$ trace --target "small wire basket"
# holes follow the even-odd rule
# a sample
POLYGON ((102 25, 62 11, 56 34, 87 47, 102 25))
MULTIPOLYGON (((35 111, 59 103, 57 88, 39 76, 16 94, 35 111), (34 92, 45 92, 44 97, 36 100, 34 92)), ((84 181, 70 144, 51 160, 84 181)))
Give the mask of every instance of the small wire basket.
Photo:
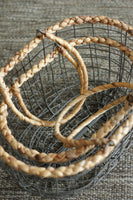
MULTIPOLYGON (((74 60, 70 61, 67 56, 67 52, 61 53, 62 46, 55 41, 52 41, 45 37, 42 31, 38 31, 37 35, 34 40, 39 41, 31 51, 23 52, 23 58, 19 58, 15 66, 4 79, 7 86, 12 89, 13 93, 12 99, 13 103, 20 112, 25 116, 25 111, 20 104, 20 100, 26 107, 29 121, 21 120, 13 111, 10 107, 7 107, 8 116, 7 117, 7 123, 13 136, 27 147, 31 149, 35 149, 39 152, 52 153, 60 153, 67 150, 67 147, 63 146, 62 142, 58 140, 54 133, 55 129, 51 124, 49 127, 41 126, 37 126, 32 123, 33 119, 39 124, 42 120, 55 122, 60 113, 65 107, 82 93, 82 81, 79 75, 80 72, 73 66, 74 60), (26 74, 35 64, 37 67, 40 60, 45 59, 48 54, 53 55, 52 60, 43 67, 27 78, 21 74, 26 74), (19 77, 25 78, 20 88, 16 88, 21 92, 21 97, 16 95, 18 90, 12 86, 17 82, 21 82, 19 77), (50 53, 59 50, 60 53, 54 57, 54 55, 50 53)), ((66 137, 78 127, 82 123, 100 110, 118 99, 125 99, 126 95, 132 92, 133 70, 133 37, 133 28, 121 22, 102 16, 94 17, 88 16, 66 19, 47 29, 47 31, 53 33, 60 38, 62 38, 77 49, 84 61, 89 78, 89 88, 87 85, 87 90, 93 90, 103 85, 111 84, 117 82, 129 83, 126 86, 121 84, 120 87, 112 86, 107 89, 100 92, 95 92, 86 98, 85 102, 82 102, 82 106, 74 116, 60 127, 61 134, 66 137)), ((106 159, 90 169, 74 175, 61 178, 43 178, 17 171, 7 166, 8 172, 12 174, 20 186, 36 195, 48 197, 55 197, 59 198, 74 194, 84 188, 90 188, 97 184, 104 176, 108 174, 117 163, 123 154, 132 144, 132 126, 124 138, 115 148, 106 159)), ((123 107, 125 101, 121 101, 95 117, 94 119, 84 125, 74 136, 75 140, 81 138, 87 139, 91 138, 93 134, 102 129, 109 119, 114 119, 114 114, 118 113, 123 107)), ((27 156, 23 155, 20 148, 20 152, 13 149, 2 135, 1 136, 1 145, 9 152, 18 159, 23 161, 28 164, 40 167, 55 167, 68 166, 81 161, 94 154, 101 149, 101 145, 97 145, 89 151, 70 160, 69 159, 64 162, 52 163, 39 163, 38 160, 30 160, 27 156)), ((111 137, 113 133, 125 123, 130 116, 132 116, 133 111, 131 108, 114 126, 107 134, 107 138, 111 137)), ((132 98, 128 97, 129 103, 132 103, 132 98)), ((73 107, 69 109, 73 114, 73 107)), ((70 58, 72 58, 72 54, 69 54, 70 58)), ((26 47, 30 49, 30 45, 26 47)))

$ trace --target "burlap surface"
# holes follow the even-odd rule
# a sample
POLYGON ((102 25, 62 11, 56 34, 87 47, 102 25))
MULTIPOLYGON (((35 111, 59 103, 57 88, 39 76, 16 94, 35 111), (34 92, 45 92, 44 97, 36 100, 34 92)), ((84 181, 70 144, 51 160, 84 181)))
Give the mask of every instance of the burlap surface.
MULTIPOLYGON (((9 58, 15 54, 19 50, 28 42, 35 36, 37 28, 44 29, 65 18, 78 15, 103 15, 125 21, 127 23, 133 25, 133 7, 132 0, 125 0, 127 1, 119 0, 81 0, 66 0, 59 0, 57 1, 51 0, 0 0, 0 66, 4 66, 8 62, 9 58)), ((82 191, 78 196, 74 196, 69 198, 70 200, 79 199, 87 199, 94 200, 104 199, 129 200, 133 199, 133 156, 133 148, 130 149, 123 157, 118 165, 113 169, 111 173, 104 178, 98 185, 93 188, 89 190, 82 191)), ((0 199, 13 199, 11 200, 20 199, 30 200, 37 199, 45 199, 45 197, 42 198, 38 196, 32 196, 27 192, 20 188, 17 183, 13 181, 13 178, 0 168, 0 199)))

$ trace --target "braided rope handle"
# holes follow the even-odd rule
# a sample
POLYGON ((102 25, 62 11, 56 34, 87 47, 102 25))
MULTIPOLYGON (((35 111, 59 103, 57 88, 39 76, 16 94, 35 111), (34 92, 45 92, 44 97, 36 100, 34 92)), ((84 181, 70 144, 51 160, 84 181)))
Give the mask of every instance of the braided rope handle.
MULTIPOLYGON (((48 33, 46 31, 45 36, 52 40, 59 43, 61 46, 62 44, 61 51, 62 49, 62 54, 66 56, 71 63, 71 60, 77 70, 78 71, 81 83, 81 94, 88 90, 88 75, 87 70, 82 58, 77 50, 66 41, 53 35, 54 34, 48 33), (79 63, 78 65, 76 61, 76 60, 73 59, 69 54, 69 57, 65 50, 66 49, 67 49, 74 55, 79 63), (66 48, 64 49, 63 47, 65 47, 66 48)), ((32 124, 32 125, 52 127, 55 123, 54 121, 46 121, 37 119, 37 118, 30 114, 30 118, 26 116, 21 112, 19 111, 12 101, 12 93, 11 89, 7 88, 4 81, 2 82, 1 83, 1 91, 4 97, 4 100, 5 102, 19 118, 26 121, 27 122, 32 124)), ((25 81, 34 76, 34 74, 41 70, 45 66, 54 59, 54 55, 58 56, 57 52, 53 52, 49 54, 48 54, 45 59, 41 60, 38 65, 34 65, 31 69, 27 71, 27 73, 21 75, 18 82, 17 80, 16 80, 14 85, 12 86, 14 93, 17 97, 17 95, 19 92, 19 85, 23 84, 21 83, 25 81)), ((74 114, 76 114, 81 108, 84 102, 82 99, 72 112, 74 114)), ((24 108, 22 109, 25 110, 26 106, 25 107, 23 100, 22 102, 22 98, 20 98, 19 101, 20 105, 24 108)), ((64 123, 70 119, 71 115, 71 113, 66 117, 65 118, 64 123)), ((29 113, 27 110, 26 108, 27 113, 29 113)))
MULTIPOLYGON (((69 26, 85 24, 86 23, 93 23, 91 24, 97 23, 106 24, 108 25, 117 27, 125 31, 132 36, 133 36, 133 27, 127 24, 122 21, 117 20, 109 18, 105 16, 75 16, 77 17, 68 18, 61 21, 52 26, 51 26, 46 30, 50 33, 54 33, 57 31, 69 26)), ((0 73, 2 74, 0 74, 3 78, 7 75, 8 71, 11 71, 17 63, 18 63, 24 59, 26 55, 32 51, 44 38, 45 37, 44 35, 40 33, 40 37, 36 36, 33 40, 31 40, 29 44, 26 45, 23 49, 18 52, 17 52, 15 56, 11 58, 9 62, 5 67, 1 68, 0 73)))
MULTIPOLYGON (((122 21, 117 20, 109 18, 105 16, 75 16, 77 17, 69 18, 65 19, 60 22, 59 22, 54 25, 47 28, 47 31, 50 33, 54 33, 57 31, 69 26, 85 24, 86 23, 99 23, 117 27, 125 31, 132 36, 133 36, 133 27, 127 24, 122 21)), ((16 55, 10 59, 9 63, 4 67, 0 69, 0 77, 4 77, 3 78, 7 75, 7 73, 13 69, 15 65, 24 59, 28 53, 29 53, 43 40, 45 36, 43 36, 45 35, 40 33, 40 34, 30 41, 30 43, 26 45, 23 49, 16 53, 16 55)))
MULTIPOLYGON (((127 121, 125 122, 124 122, 122 126, 118 128, 116 132, 109 139, 113 140, 115 145, 113 147, 109 146, 108 146, 104 152, 103 151, 102 149, 93 156, 90 157, 85 160, 79 162, 71 165, 67 167, 60 167, 56 169, 52 167, 46 168, 41 168, 34 166, 30 166, 18 160, 17 160, 4 151, 4 150, 0 145, 0 156, 10 165, 16 169, 21 170, 27 173, 36 175, 44 177, 61 177, 69 175, 73 175, 77 173, 81 172, 86 169, 88 169, 94 166, 100 162, 108 156, 114 148, 120 141, 128 132, 132 127, 132 123, 133 117, 131 114, 127 121), (124 130, 125 132, 122 131, 124 130)), ((100 21, 97 21, 101 18, 96 17, 92 17, 92 23, 98 22, 113 25, 120 27, 119 26, 124 30, 126 30, 129 34, 133 35, 133 28, 123 23, 121 23, 117 20, 109 20, 111 19, 102 16, 100 21)), ((0 72, 0 75, 2 75, 2 79, 0 79, 0 83, 4 81, 5 80, 1 80, 4 78, 3 73, 3 71, 6 75, 7 73, 11 68, 9 70, 8 65, 5 66, 7 66, 6 68, 2 68, 0 72)), ((79 24, 83 22, 80 22, 85 18, 83 17, 77 17, 75 21, 75 24, 79 24), (79 18, 82 20, 78 21, 79 18)), ((22 56, 26 56, 26 53, 21 52, 22 56)), ((23 58, 20 55, 18 62, 23 58)), ((66 26, 66 22, 63 22, 64 26, 66 26)), ((44 39, 44 35, 39 38, 44 39)), ((54 28, 57 26, 58 28, 58 23, 57 23, 54 28)), ((17 57, 19 53, 15 55, 17 57)), ((4 113, 5 116, 8 113, 4 113)), ((0 115, 0 119, 4 119, 1 117, 0 115)), ((70 24, 70 26, 72 22, 71 20, 70 24)), ((13 61, 12 59, 11 62, 13 61)))
MULTIPOLYGON (((132 37, 133 35, 133 27, 121 21, 109 18, 105 16, 78 16, 76 17, 65 19, 48 28, 47 30, 49 33, 53 33, 66 27, 74 25, 78 25, 88 23, 99 23, 106 24, 120 28, 120 29, 125 31, 131 35, 132 37)), ((0 69, 0 88, 2 88, 2 83, 4 83, 4 78, 8 73, 10 71, 14 68, 14 66, 25 58, 27 54, 31 52, 45 37, 44 34, 41 33, 37 36, 28 44, 21 50, 15 54, 15 56, 11 58, 8 64, 0 69)), ((8 88, 4 87, 6 88, 8 92, 8 88)), ((2 90, 1 92, 3 92, 2 90)))
MULTIPOLYGON (((90 141, 85 139, 73 139, 74 136, 79 132, 88 124, 90 119, 95 119, 95 115, 92 115, 91 118, 90 118, 86 120, 82 123, 75 129, 74 130, 68 137, 66 137, 62 135, 60 130, 61 122, 62 119, 67 112, 80 101, 81 97, 82 96, 79 96, 68 104, 59 115, 56 121, 55 128, 55 134, 58 139, 63 142, 64 146, 71 147, 79 147, 85 145, 89 145, 90 143, 90 141)), ((90 94, 94 94, 108 89, 119 87, 124 87, 133 89, 133 84, 124 82, 114 82, 116 83, 112 83, 104 85, 103 85, 96 87, 91 90, 86 92, 83 96, 86 97, 90 96, 90 94)), ((104 113, 107 110, 102 109, 100 109, 98 113, 99 113, 99 115, 104 113)), ((121 100, 117 99, 116 102, 118 102, 121 100)), ((122 97, 122 99, 124 98, 126 97, 122 97)), ((109 107, 110 109, 110 104, 109 107)), ((105 108, 107 109, 107 107, 105 108)))
MULTIPOLYGON (((19 110, 14 106, 13 107, 13 102, 9 98, 9 97, 5 99, 5 101, 7 104, 17 116, 21 119, 26 121, 27 122, 33 124, 31 125, 48 126, 53 126, 55 125, 55 121, 48 121, 42 120, 37 117, 30 112, 27 108, 24 102, 20 92, 20 85, 21 87, 23 83, 33 76, 50 62, 53 60, 55 55, 57 56, 59 52, 60 51, 54 51, 49 54, 36 65, 35 65, 29 70, 25 73, 20 76, 15 82, 10 89, 17 98, 20 106, 21 106, 22 109, 28 117, 25 117, 21 112, 21 115, 19 110)), ((105 45, 110 45, 110 46, 118 48, 121 51, 125 53, 125 56, 126 54, 133 63, 133 51, 132 51, 127 47, 120 43, 114 40, 108 38, 96 37, 85 37, 83 38, 74 39, 70 41, 69 40, 69 44, 73 46, 75 46, 88 43, 101 43, 105 45)), ((82 101, 78 103, 72 112, 65 117, 63 118, 61 123, 65 123, 69 120, 80 110, 82 105, 85 102, 83 101, 82 101)), ((81 84, 81 88, 83 92, 83 88, 82 86, 84 85, 83 80, 84 78, 87 82, 87 78, 85 75, 81 78, 81 76, 80 75, 81 84)), ((76 64, 76 62, 72 61, 77 70, 78 69, 79 69, 76 64)), ((65 51, 65 56, 70 60, 65 50, 63 50, 63 52, 65 51)), ((54 40, 55 36, 53 34, 52 36, 53 38, 50 37, 50 39, 54 40)), ((83 70, 86 74, 86 70, 83 69, 83 70)), ((87 86, 84 88, 87 89, 87 86)), ((58 41, 59 43, 59 39, 58 37, 58 41)), ((6 92, 6 96, 8 95, 6 92)))
MULTIPOLYGON (((108 157, 114 149, 119 143, 133 127, 133 122, 132 124, 133 118, 133 114, 131 114, 125 122, 118 128, 117 129, 109 139, 112 141, 114 145, 112 146, 108 145, 107 147, 106 145, 106 149, 100 149, 95 155, 87 157, 86 159, 70 165, 68 166, 62 166, 57 168, 49 167, 47 168, 34 166, 28 165, 12 156, 5 151, 1 145, 0 148, 0 157, 9 165, 15 169, 18 170, 22 171, 28 174, 35 175, 45 178, 51 177, 56 178, 73 175, 77 175, 76 174, 92 168, 94 167, 108 157)), ((126 109, 124 108, 123 110, 119 111, 118 116, 118 120, 119 118, 119 116, 124 114, 126 109)), ((133 108, 133 102, 130 102, 128 106, 133 108)))
MULTIPOLYGON (((82 155, 86 153, 90 148, 93 145, 100 144, 105 144, 109 141, 108 140, 102 139, 98 139, 101 138, 105 137, 108 133, 110 129, 108 129, 112 127, 116 124, 115 122, 113 126, 111 125, 107 125, 108 127, 109 128, 105 127, 104 136, 98 134, 98 136, 93 136, 93 139, 84 141, 83 139, 78 140, 74 143, 70 143, 70 139, 72 141, 73 137, 84 127, 100 115, 104 113, 108 110, 121 103, 125 101, 127 96, 122 97, 109 104, 103 108, 98 111, 81 124, 66 138, 64 137, 62 141, 62 136, 60 137, 61 134, 59 130, 61 124, 60 121, 61 121, 60 116, 62 119, 62 114, 64 115, 69 109, 83 99, 86 99, 87 97, 111 88, 121 87, 125 87, 133 89, 133 84, 127 83, 121 83, 117 82, 115 83, 99 86, 98 86, 90 90, 83 95, 81 95, 75 99, 70 103, 68 105, 62 112, 57 120, 57 122, 55 128, 55 133, 57 138, 63 142, 66 146, 70 148, 74 144, 74 146, 77 146, 77 149, 73 149, 69 151, 61 152, 60 154, 52 153, 47 154, 43 152, 39 153, 37 150, 26 147, 21 143, 17 141, 13 135, 12 135, 11 131, 8 126, 7 117, 8 113, 7 110, 7 106, 3 101, 0 105, 0 128, 3 135, 11 146, 16 150, 17 150, 23 154, 31 158, 31 159, 38 160, 41 162, 63 162, 70 159, 75 158, 82 154, 82 155), (82 146, 78 144, 81 142, 82 146)), ((115 121, 118 123, 118 120, 115 121)), ((126 111, 125 114, 126 116, 126 111)))
MULTIPOLYGON (((66 27, 74 25, 79 25, 87 23, 99 23, 106 24, 120 28, 120 29, 125 31, 132 36, 133 34, 133 27, 121 21, 109 18, 105 16, 76 16, 76 17, 65 19, 48 28, 47 30, 49 33, 53 33, 66 27)), ((6 101, 8 101, 9 96, 9 94, 7 99, 6 97, 7 92, 9 92, 9 88, 5 85, 4 78, 8 73, 10 71, 14 68, 14 66, 25 58, 27 54, 31 52, 45 37, 44 34, 41 33, 33 39, 30 43, 26 45, 23 49, 16 53, 16 55, 12 58, 10 60, 8 64, 4 67, 0 69, 0 86, 1 92, 3 95, 6 101), (6 90, 6 94, 5 92, 6 90)), ((32 118, 38 121, 38 119, 30 113, 24 109, 26 112, 31 119, 30 121, 32 124, 32 118)), ((20 117, 28 121, 29 122, 28 118, 25 117, 19 113, 20 117)), ((39 124, 43 125, 43 122, 39 120, 41 122, 36 122, 36 125, 39 126, 39 124)), ((54 123, 51 122, 48 126, 54 126, 54 123)), ((68 120, 67 119, 63 119, 65 120, 64 123, 68 120)), ((14 107, 15 112, 19 112, 15 109, 14 107)), ((10 99, 12 95, 10 93, 10 99)), ((12 103, 11 101, 9 104, 12 103)), ((82 101, 81 106, 83 103, 82 101)), ((34 120, 33 125, 35 122, 34 120)), ((80 110, 80 105, 79 108, 80 110)), ((24 108, 24 104, 23 107, 24 108)))

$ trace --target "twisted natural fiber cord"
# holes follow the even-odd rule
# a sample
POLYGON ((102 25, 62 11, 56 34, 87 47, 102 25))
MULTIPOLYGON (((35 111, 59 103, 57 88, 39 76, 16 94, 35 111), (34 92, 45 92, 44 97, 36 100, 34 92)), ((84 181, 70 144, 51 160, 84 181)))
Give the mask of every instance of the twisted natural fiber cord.
MULTIPOLYGON (((43 177, 43 178, 50 177, 56 178, 73 175, 77 175, 76 174, 92 168, 101 162, 110 155, 110 154, 118 144, 126 135, 133 127, 133 122, 132 124, 133 118, 133 114, 131 114, 125 122, 118 128, 117 129, 109 139, 112 141, 113 141, 114 146, 107 146, 106 149, 102 150, 104 149, 99 150, 96 154, 87 158, 86 159, 70 165, 68 166, 64 166, 56 168, 50 167, 46 168, 28 165, 12 156, 5 151, 1 145, 0 147, 0 156, 6 163, 14 168, 14 169, 19 170, 20 170, 26 173, 43 177)), ((119 112, 119 115, 123 114, 123 110, 121 114, 121 112, 119 112)), ((133 105, 130 104, 130 105, 133 109, 133 105)))
MULTIPOLYGON (((40 122, 40 126, 53 126, 55 125, 55 121, 48 122, 40 119, 35 116, 29 112, 29 111, 24 103, 23 99, 20 92, 20 86, 26 81, 30 78, 34 76, 35 72, 36 73, 44 67, 45 67, 50 60, 51 59, 53 60, 55 54, 57 56, 59 52, 60 51, 53 51, 53 52, 46 56, 46 58, 40 61, 38 65, 35 65, 27 72, 18 77, 18 80, 16 80, 14 86, 13 84, 10 90, 12 90, 14 95, 17 97, 19 104, 25 113, 31 120, 27 120, 27 117, 26 117, 16 110, 16 108, 14 108, 13 102, 8 99, 7 97, 5 101, 7 104, 19 118, 24 120, 32 124, 33 125, 38 125, 40 122), (47 60, 48 57, 48 62, 47 60), (52 55, 52 59, 51 57, 52 55)), ((85 37, 83 38, 74 39, 70 41, 69 40, 70 45, 75 46, 82 44, 91 43, 100 43, 114 47, 118 48, 121 51, 125 53, 125 55, 127 55, 132 62, 133 60, 133 51, 132 51, 127 47, 120 43, 114 40, 108 39, 110 38, 94 37, 85 37)), ((68 115, 62 119, 62 123, 64 124, 65 123, 74 115, 80 110, 82 105, 84 101, 82 102, 81 100, 82 103, 79 102, 77 106, 74 108, 73 112, 68 115)), ((50 36, 49 35, 50 39, 54 40, 54 35, 50 36)), ((84 75, 83 78, 79 78, 81 79, 81 84, 84 77, 86 80, 86 77, 84 75)), ((74 63, 73 61, 74 65, 77 65, 74 63)), ((75 66, 76 68, 78 67, 76 66, 75 66)))
MULTIPOLYGON (((35 159, 40 161, 41 162, 63 162, 69 159, 75 158, 79 156, 80 155, 84 154, 89 150, 89 146, 85 149, 84 145, 92 145, 101 144, 99 145, 106 144, 108 141, 104 138, 99 140, 99 138, 95 137, 94 136, 94 140, 86 140, 81 139, 74 142, 71 140, 70 144, 70 139, 71 139, 77 134, 77 132, 81 130, 87 124, 94 120, 94 119, 108 110, 126 100, 126 96, 120 98, 109 104, 100 110, 90 117, 85 122, 80 125, 66 138, 64 137, 62 141, 62 136, 60 137, 61 134, 59 130, 62 114, 65 115, 65 114, 68 110, 69 109, 83 99, 96 93, 101 92, 108 89, 118 87, 125 87, 133 89, 133 84, 127 83, 121 83, 117 82, 115 83, 99 86, 90 90, 83 95, 81 95, 74 100, 70 103, 68 105, 59 116, 55 128, 55 132, 56 136, 68 147, 75 146, 81 147, 80 148, 68 151, 63 152, 59 154, 53 153, 45 154, 47 153, 40 153, 36 150, 25 147, 22 143, 18 142, 12 134, 7 124, 7 114, 8 116, 7 110, 7 106, 3 101, 0 106, 0 128, 3 135, 7 140, 12 147, 25 155, 30 157, 31 159, 35 159)), ((107 135, 108 131, 107 133, 104 135, 107 135)))

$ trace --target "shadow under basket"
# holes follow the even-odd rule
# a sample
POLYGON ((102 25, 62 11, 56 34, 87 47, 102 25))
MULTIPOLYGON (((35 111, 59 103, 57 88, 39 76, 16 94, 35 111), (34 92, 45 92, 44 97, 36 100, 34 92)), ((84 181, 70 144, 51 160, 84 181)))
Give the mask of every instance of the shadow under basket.
MULTIPOLYGON (((30 79, 21 86, 21 94, 26 105, 30 112, 44 120, 56 120, 58 115, 69 102, 79 96, 80 92, 80 80, 77 72, 73 65, 65 58, 60 53, 58 57, 30 79)), ((29 192, 36 195, 40 195, 44 197, 55 197, 59 198, 75 194, 82 189, 86 187, 88 189, 95 186, 100 180, 112 170, 119 161, 124 152, 132 145, 133 142, 132 129, 110 155, 110 156, 97 166, 76 175, 63 178, 42 178, 25 174, 19 171, 16 171, 6 165, 7 170, 11 175, 11 173, 20 186, 29 192)), ((93 44, 83 44, 75 47, 81 55, 87 68, 89 79, 89 89, 97 86, 114 82, 132 82, 133 78, 133 63, 125 54, 118 49, 109 45, 99 44, 91 43, 93 44)), ((58 139, 54 136, 54 127, 51 128, 34 126, 21 120, 8 108, 8 116, 7 121, 12 133, 18 141, 22 142, 26 146, 30 148, 36 149, 40 152, 54 152, 58 153, 67 150, 58 139)), ((88 23, 78 26, 67 27, 62 30, 57 31, 56 35, 68 41, 74 38, 78 38, 90 36, 99 36, 116 40, 133 50, 133 38, 127 33, 116 27, 102 24, 94 24, 88 23)), ((64 136, 68 136, 78 125, 98 110, 116 99, 129 93, 131 89, 119 88, 113 88, 93 95, 87 98, 81 110, 70 120, 65 124, 61 126, 61 131, 64 136)), ((10 86, 12 83, 13 78, 18 77, 37 63, 55 48, 56 44, 46 38, 19 63, 14 68, 5 79, 6 83, 10 86)), ((22 155, 11 147, 1 135, 1 144, 4 144, 5 149, 17 158, 24 161, 28 164, 47 167, 48 166, 58 167, 64 165, 66 166, 84 159, 98 151, 101 147, 97 146, 83 156, 69 161, 65 163, 51 164, 41 163, 31 160, 27 157, 22 155)), ((79 132, 75 138, 90 138, 92 134, 96 132, 105 122, 121 108, 123 104, 119 104, 94 120, 79 132)), ((20 111, 23 112, 17 101, 16 97, 13 96, 13 102, 20 111)), ((127 117, 116 126, 108 135, 108 138, 126 119, 127 117)))

